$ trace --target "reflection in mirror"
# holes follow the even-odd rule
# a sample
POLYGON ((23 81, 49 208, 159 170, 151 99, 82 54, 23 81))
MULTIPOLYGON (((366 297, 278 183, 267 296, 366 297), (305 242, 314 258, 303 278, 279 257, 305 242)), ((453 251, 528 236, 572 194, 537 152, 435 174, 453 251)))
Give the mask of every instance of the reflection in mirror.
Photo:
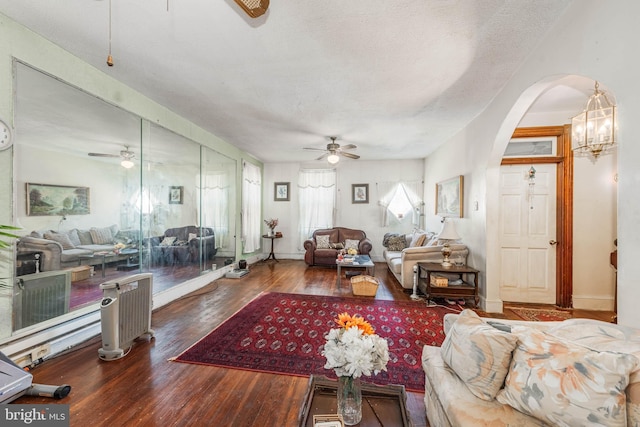
POLYGON ((128 265, 137 265, 138 236, 131 225, 140 222, 135 217, 129 218, 122 209, 124 203, 139 187, 139 167, 135 165, 140 145, 140 119, 134 115, 115 107, 73 87, 22 64, 17 64, 16 83, 16 136, 14 149, 15 163, 14 179, 16 184, 16 221, 23 229, 17 244, 13 309, 13 330, 29 328, 75 310, 97 305, 102 295, 98 284, 127 273, 128 265), (123 160, 133 160, 134 167, 122 167, 123 160))

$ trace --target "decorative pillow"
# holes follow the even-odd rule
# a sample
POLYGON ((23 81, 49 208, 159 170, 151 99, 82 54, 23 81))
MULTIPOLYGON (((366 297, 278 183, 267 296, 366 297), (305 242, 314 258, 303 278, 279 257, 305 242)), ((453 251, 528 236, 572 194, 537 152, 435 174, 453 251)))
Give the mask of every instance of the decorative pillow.
POLYGON ((329 240, 330 236, 328 235, 318 235, 315 237, 316 241, 316 245, 317 249, 328 249, 330 248, 330 244, 329 240))
POLYGON ((104 244, 112 244, 114 240, 111 227, 98 228, 92 227, 89 231, 91 235, 92 242, 97 245, 104 244))
POLYGON ((78 230, 78 235, 82 246, 83 245, 92 245, 93 243, 92 237, 90 231, 88 230, 78 230))
POLYGON ((402 251, 406 246, 406 241, 404 236, 395 236, 390 238, 389 237, 387 249, 390 251, 402 251))
POLYGON ((162 246, 172 246, 175 241, 176 241, 176 237, 174 236, 170 236, 172 237, 165 237, 159 245, 162 246))
POLYGON ((479 398, 489 401, 493 400, 503 384, 511 361, 511 356, 517 342, 516 336, 499 330, 487 324, 472 310, 465 309, 460 314, 445 338, 441 348, 442 359, 458 376, 472 393, 479 398))
POLYGON ((337 243, 330 243, 330 247, 333 249, 344 249, 344 244, 339 242, 337 243))
POLYGON ((393 237, 396 237, 400 234, 396 233, 386 233, 383 237, 383 241, 382 243, 383 247, 388 247, 388 243, 389 239, 393 237))
POLYGON ((69 238, 68 234, 52 233, 46 232, 48 233, 44 233, 44 238, 48 240, 52 240, 57 242, 61 244, 63 249, 63 250, 70 249, 74 249, 75 247, 69 238))
POLYGON ((345 239, 344 249, 348 250, 351 249, 359 250, 359 240, 345 239))
POLYGON ((410 243, 409 247, 419 247, 423 245, 425 241, 426 237, 426 234, 422 233, 418 233, 414 234, 410 243))
POLYGON ((600 352, 586 348, 568 340, 556 338, 541 331, 520 326, 514 326, 511 331, 518 336, 518 344, 514 352, 510 370, 505 383, 505 388, 497 394, 497 399, 500 403, 507 404, 520 411, 553 425, 608 426, 626 426, 626 399, 625 390, 629 381, 629 374, 638 365, 638 359, 633 355, 610 352, 600 352))
POLYGON ((197 235, 196 233, 188 233, 188 239, 187 241, 189 242, 198 236, 197 235))
POLYGON ((80 246, 81 244, 77 229, 72 229, 66 233, 68 236, 71 242, 74 246, 80 246))

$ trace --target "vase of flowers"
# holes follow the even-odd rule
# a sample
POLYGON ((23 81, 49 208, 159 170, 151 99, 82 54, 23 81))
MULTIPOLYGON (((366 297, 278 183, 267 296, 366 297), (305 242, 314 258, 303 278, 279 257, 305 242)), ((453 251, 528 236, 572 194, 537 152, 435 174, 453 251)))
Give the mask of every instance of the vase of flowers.
POLYGON ((337 395, 338 413, 342 415, 345 424, 352 425, 359 423, 362 417, 362 402, 360 378, 363 375, 377 375, 380 371, 385 371, 389 356, 387 341, 375 334, 374 328, 360 316, 356 315, 352 316, 347 313, 341 313, 336 320, 339 328, 331 329, 325 337, 327 341, 321 354, 327 358, 325 369, 333 369, 338 377, 338 390, 337 395))
POLYGON ((271 218, 273 219, 264 220, 265 223, 269 229, 267 236, 274 236, 275 233, 274 232, 275 227, 278 225, 278 221, 277 217, 276 219, 271 218))

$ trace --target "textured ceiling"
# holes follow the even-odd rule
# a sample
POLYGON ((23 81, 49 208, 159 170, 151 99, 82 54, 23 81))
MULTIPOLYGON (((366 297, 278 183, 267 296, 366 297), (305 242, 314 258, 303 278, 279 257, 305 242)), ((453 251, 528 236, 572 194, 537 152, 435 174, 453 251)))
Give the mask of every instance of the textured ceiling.
POLYGON ((203 0, 112 0, 112 53, 115 65, 107 67, 109 0, 66 0, 62 3, 48 0, 0 0, 0 11, 110 75, 234 145, 265 161, 311 161, 319 155, 302 147, 325 147, 328 135, 337 135, 341 144, 358 144, 357 154, 366 160, 424 158, 481 112, 512 75, 571 0, 380 0, 304 0, 272 1, 266 14, 257 19, 248 18, 232 0, 219 1, 203 0))

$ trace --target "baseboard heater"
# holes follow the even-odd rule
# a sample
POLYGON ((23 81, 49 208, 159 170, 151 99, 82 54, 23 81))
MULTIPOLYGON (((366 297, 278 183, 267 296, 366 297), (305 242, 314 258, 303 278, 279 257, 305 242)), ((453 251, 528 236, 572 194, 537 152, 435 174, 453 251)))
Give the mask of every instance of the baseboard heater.
POLYGON ((106 282, 100 285, 100 289, 104 291, 101 303, 102 348, 98 351, 100 359, 108 361, 120 359, 126 355, 136 339, 146 335, 150 338, 154 337, 154 332, 151 328, 152 298, 153 288, 153 278, 151 273, 142 273, 106 282))

